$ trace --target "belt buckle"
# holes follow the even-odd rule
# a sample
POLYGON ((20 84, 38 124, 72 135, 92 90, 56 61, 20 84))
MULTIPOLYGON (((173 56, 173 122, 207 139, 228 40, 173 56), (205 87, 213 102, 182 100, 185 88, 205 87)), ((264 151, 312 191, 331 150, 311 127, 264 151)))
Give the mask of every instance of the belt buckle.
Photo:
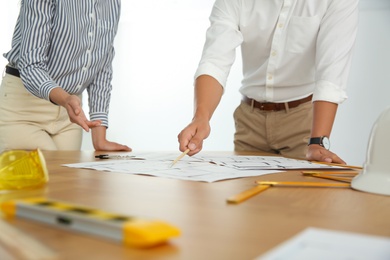
POLYGON ((262 110, 266 111, 270 111, 273 112, 278 111, 280 110, 278 104, 276 103, 270 102, 266 102, 261 104, 262 110))

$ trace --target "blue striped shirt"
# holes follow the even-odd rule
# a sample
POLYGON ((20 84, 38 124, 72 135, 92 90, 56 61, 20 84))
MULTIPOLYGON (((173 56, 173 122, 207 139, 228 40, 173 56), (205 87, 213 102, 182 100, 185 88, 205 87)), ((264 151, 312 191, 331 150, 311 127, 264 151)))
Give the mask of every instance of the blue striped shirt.
POLYGON ((121 0, 22 0, 20 12, 15 29, 12 41, 12 47, 10 51, 4 54, 10 65, 18 69, 22 80, 27 90, 37 97, 49 100, 49 92, 56 87, 60 87, 70 94, 80 95, 86 88, 89 98, 90 120, 101 120, 103 126, 108 126, 108 116, 112 85, 112 62, 114 55, 114 39, 117 32, 120 14, 121 0))

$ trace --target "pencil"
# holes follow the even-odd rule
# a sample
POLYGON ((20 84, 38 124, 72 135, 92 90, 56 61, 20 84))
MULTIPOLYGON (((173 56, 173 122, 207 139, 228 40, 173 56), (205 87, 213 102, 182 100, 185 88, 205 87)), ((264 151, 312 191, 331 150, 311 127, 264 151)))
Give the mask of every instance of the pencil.
POLYGON ((190 150, 191 149, 188 149, 186 150, 173 161, 170 166, 171 167, 174 165, 187 154, 190 150))
POLYGON ((288 182, 283 182, 263 181, 257 181, 258 184, 262 185, 281 186, 292 186, 311 187, 350 187, 350 184, 348 183, 329 183, 305 182, 292 182, 294 181, 288 182))
POLYGON ((253 196, 269 188, 271 186, 269 185, 257 185, 257 186, 230 197, 227 200, 228 203, 237 204, 248 199, 253 196))
POLYGON ((318 174, 305 174, 308 176, 320 178, 329 179, 331 180, 344 182, 351 183, 352 179, 351 177, 343 177, 333 176, 318 174))
POLYGON ((139 158, 133 155, 113 155, 105 154, 101 154, 99 155, 95 155, 95 158, 102 159, 120 159, 137 160, 146 160, 143 158, 139 158))
POLYGON ((343 175, 356 176, 359 172, 354 171, 350 170, 348 171, 302 171, 302 174, 305 175, 319 174, 324 175, 343 175))
POLYGON ((311 161, 312 163, 321 164, 327 165, 330 166, 337 166, 346 168, 357 169, 363 169, 363 167, 359 166, 348 165, 344 164, 330 163, 325 162, 311 161))

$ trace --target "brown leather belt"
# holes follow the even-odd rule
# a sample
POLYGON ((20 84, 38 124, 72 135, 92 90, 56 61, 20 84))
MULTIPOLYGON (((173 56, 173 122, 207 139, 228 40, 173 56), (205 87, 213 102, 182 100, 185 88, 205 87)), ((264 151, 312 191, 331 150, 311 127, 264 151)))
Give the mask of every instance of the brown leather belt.
POLYGON ((18 69, 12 68, 14 67, 6 66, 6 73, 12 75, 16 77, 20 77, 20 75, 18 69))
POLYGON ((292 101, 284 103, 261 102, 259 102, 253 99, 251 99, 245 96, 243 97, 243 101, 253 107, 261 110, 268 111, 276 111, 285 110, 287 106, 287 108, 293 108, 298 106, 301 104, 308 102, 312 100, 312 95, 302 99, 292 101))

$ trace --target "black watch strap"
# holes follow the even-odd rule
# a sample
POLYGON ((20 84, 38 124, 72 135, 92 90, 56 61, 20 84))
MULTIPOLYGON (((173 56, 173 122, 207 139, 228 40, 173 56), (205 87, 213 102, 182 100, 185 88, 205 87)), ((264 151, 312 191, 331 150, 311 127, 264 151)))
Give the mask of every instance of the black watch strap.
POLYGON ((309 141, 308 145, 316 144, 321 146, 328 150, 330 149, 330 142, 328 138, 329 137, 323 136, 319 137, 313 137, 309 139, 309 141))
POLYGON ((314 138, 310 138, 309 141, 308 145, 315 144, 322 145, 322 137, 312 137, 314 138))

